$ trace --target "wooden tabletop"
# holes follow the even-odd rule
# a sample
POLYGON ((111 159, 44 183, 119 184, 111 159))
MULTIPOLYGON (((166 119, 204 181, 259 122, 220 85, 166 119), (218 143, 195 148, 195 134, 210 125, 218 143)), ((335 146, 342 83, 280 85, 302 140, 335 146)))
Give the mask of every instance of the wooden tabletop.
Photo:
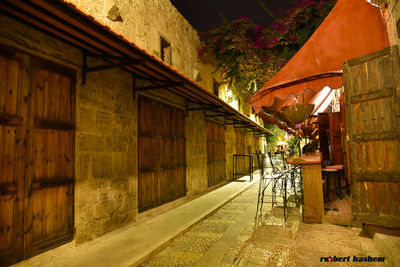
POLYGON ((320 164, 321 162, 321 153, 312 153, 308 154, 308 153, 306 154, 302 154, 300 158, 298 157, 300 156, 295 156, 287 159, 287 163, 290 164, 297 164, 301 165, 312 164, 320 164))

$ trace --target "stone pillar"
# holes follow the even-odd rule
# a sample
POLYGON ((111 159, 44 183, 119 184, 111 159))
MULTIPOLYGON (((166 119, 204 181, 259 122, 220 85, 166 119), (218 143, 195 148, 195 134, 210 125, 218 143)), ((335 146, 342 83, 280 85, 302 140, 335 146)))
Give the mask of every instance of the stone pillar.
POLYGON ((187 196, 194 196, 206 190, 208 185, 207 158, 207 147, 206 124, 204 116, 204 111, 189 111, 186 120, 186 162, 187 166, 186 171, 186 176, 187 196))

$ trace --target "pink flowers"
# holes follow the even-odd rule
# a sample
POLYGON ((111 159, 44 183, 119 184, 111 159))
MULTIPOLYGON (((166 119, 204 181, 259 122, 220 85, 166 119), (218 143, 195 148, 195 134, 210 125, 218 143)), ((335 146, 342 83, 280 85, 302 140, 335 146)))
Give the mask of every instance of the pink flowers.
POLYGON ((259 31, 261 31, 263 29, 258 23, 254 28, 254 30, 259 31))
POLYGON ((206 51, 206 47, 204 46, 202 46, 199 51, 199 53, 198 51, 199 57, 205 56, 204 55, 206 51))
POLYGON ((265 43, 262 41, 264 40, 258 39, 252 43, 257 47, 255 48, 263 48, 265 47, 265 43))
POLYGON ((261 84, 268 79, 286 63, 295 52, 308 38, 315 30, 317 23, 310 23, 322 21, 336 0, 294 0, 298 2, 297 7, 289 10, 278 10, 273 12, 278 19, 275 23, 266 28, 251 21, 249 17, 243 16, 233 21, 227 22, 209 32, 201 33, 200 36, 204 44, 198 51, 200 58, 206 53, 213 53, 217 61, 217 67, 223 74, 223 81, 241 90, 249 90, 251 82, 257 81, 257 83, 261 84))

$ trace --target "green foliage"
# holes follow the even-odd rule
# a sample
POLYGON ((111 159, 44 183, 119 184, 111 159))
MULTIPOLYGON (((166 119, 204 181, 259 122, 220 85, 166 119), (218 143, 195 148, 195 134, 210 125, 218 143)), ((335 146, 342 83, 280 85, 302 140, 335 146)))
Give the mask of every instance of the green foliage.
POLYGON ((233 21, 225 21, 223 25, 200 35, 204 45, 199 52, 200 57, 207 53, 211 53, 215 55, 217 62, 217 70, 221 75, 221 80, 223 84, 228 84, 230 88, 234 90, 237 97, 241 97, 247 93, 253 93, 258 89, 257 86, 262 85, 272 77, 301 47, 311 36, 335 4, 336 0, 298 0, 298 4, 296 8, 290 10, 273 12, 276 19, 275 23, 266 28, 256 24, 246 17, 242 17, 233 21))
POLYGON ((298 154, 298 147, 301 140, 300 136, 296 135, 297 136, 294 136, 286 142, 291 150, 295 151, 295 154, 298 154))
POLYGON ((278 142, 285 133, 284 131, 280 129, 277 125, 265 123, 264 126, 264 128, 268 129, 270 131, 275 135, 271 136, 267 136, 267 152, 274 152, 275 148, 276 147, 278 142))

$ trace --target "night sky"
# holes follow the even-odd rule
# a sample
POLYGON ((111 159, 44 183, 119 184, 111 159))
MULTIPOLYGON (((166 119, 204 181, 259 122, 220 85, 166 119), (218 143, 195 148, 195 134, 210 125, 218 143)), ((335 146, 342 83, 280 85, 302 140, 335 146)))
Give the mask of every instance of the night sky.
MULTIPOLYGON (((222 18, 218 15, 221 13, 230 20, 236 19, 246 15, 248 17, 253 21, 265 27, 274 21, 260 5, 257 0, 171 0, 172 3, 186 19, 190 22, 193 27, 199 31, 206 31, 222 24, 222 18)), ((295 5, 292 0, 264 0, 264 2, 270 10, 279 9, 285 9, 293 7, 295 5)))

